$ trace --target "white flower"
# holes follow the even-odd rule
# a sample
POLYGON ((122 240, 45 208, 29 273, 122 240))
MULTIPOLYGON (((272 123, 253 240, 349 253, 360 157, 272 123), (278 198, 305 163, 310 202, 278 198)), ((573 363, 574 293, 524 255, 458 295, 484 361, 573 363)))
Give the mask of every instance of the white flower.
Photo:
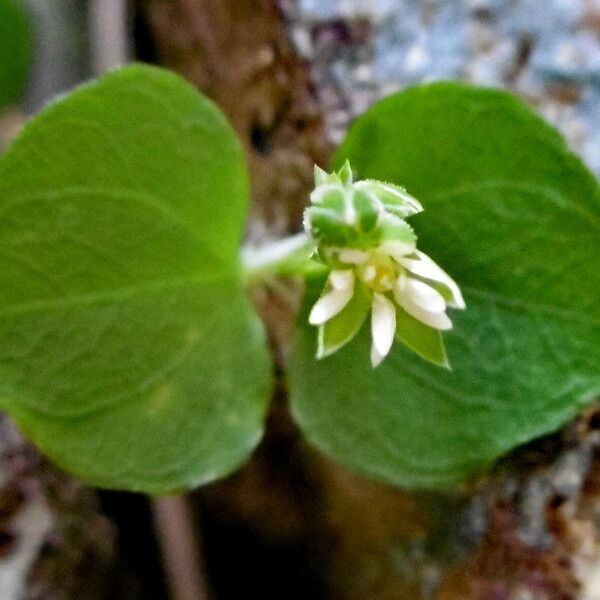
MULTIPOLYGON (((378 247, 370 250, 361 250, 349 248, 333 248, 329 251, 343 267, 330 272, 324 293, 311 310, 308 321, 323 328, 336 317, 341 318, 356 293, 368 293, 371 304, 363 311, 357 309, 347 314, 348 324, 341 324, 348 329, 348 335, 329 349, 325 347, 320 350, 320 357, 326 356, 350 340, 363 322, 369 309, 371 313, 371 360, 374 367, 378 366, 390 351, 396 334, 398 310, 402 310, 425 326, 437 331, 444 331, 452 328, 452 323, 446 312, 448 307, 465 308, 465 304, 458 286, 432 259, 409 244, 401 242, 385 242, 378 247)), ((323 345, 325 337, 322 330, 320 338, 323 345)))
POLYGON ((330 174, 315 167, 315 189, 311 195, 311 206, 306 209, 304 217, 305 229, 314 242, 318 258, 331 269, 323 293, 310 312, 309 323, 319 327, 317 358, 324 358, 344 346, 356 335, 370 312, 371 336, 371 363, 377 367, 389 353, 396 338, 424 358, 438 365, 449 366, 440 332, 452 329, 452 323, 446 312, 448 307, 463 309, 465 304, 457 284, 430 258, 416 249, 417 236, 405 219, 423 211, 422 205, 402 188, 393 184, 372 180, 354 181, 351 167, 347 161, 340 170, 330 174))

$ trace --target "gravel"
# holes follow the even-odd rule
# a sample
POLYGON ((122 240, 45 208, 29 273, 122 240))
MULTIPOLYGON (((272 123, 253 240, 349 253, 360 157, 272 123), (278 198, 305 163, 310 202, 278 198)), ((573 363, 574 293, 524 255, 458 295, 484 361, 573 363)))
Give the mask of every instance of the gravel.
POLYGON ((290 34, 298 52, 310 63, 320 96, 330 140, 337 145, 343 138, 349 122, 382 96, 415 84, 437 80, 460 79, 479 85, 497 87, 513 91, 532 105, 564 134, 571 146, 596 174, 600 176, 600 0, 280 0, 289 24, 290 34))

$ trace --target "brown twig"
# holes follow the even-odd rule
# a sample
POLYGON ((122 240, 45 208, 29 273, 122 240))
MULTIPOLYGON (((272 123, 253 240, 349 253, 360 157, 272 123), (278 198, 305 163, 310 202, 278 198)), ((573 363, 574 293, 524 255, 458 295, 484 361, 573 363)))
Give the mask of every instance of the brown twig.
POLYGON ((185 496, 169 496, 155 499, 152 503, 156 530, 163 557, 163 561, 170 590, 173 600, 208 600, 209 596, 208 587, 201 566, 203 564, 199 544, 199 533, 195 524, 194 514, 185 496))
POLYGON ((93 72, 98 75, 103 73, 127 62, 131 56, 128 26, 128 0, 91 0, 89 4, 89 20, 90 58, 93 72))

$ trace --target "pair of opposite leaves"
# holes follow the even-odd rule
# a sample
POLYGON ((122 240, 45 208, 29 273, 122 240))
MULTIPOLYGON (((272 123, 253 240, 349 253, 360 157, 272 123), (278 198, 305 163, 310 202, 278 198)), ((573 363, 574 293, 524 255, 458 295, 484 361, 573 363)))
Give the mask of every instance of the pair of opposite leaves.
MULTIPOLYGON (((244 295, 239 249, 249 197, 242 147, 220 111, 174 74, 155 68, 135 65, 116 71, 58 101, 32 120, 0 161, 0 404, 32 440, 58 464, 94 485, 159 493, 194 487, 232 472, 248 457, 261 438, 273 380, 263 329, 244 295)), ((446 267, 464 291, 468 310, 455 316, 455 329, 445 337, 453 372, 435 368, 398 345, 386 362, 373 372, 364 331, 340 353, 318 363, 314 358, 315 333, 302 314, 290 371, 291 410, 309 440, 342 463, 372 477, 406 487, 448 486, 474 473, 516 445, 557 428, 600 392, 600 276, 595 265, 599 247, 600 193, 596 182, 555 132, 508 94, 447 83, 417 87, 382 101, 356 121, 338 154, 338 163, 347 157, 361 176, 399 183, 424 203, 425 212, 413 220, 423 250, 446 267)), ((308 282, 308 307, 321 287, 308 282)))

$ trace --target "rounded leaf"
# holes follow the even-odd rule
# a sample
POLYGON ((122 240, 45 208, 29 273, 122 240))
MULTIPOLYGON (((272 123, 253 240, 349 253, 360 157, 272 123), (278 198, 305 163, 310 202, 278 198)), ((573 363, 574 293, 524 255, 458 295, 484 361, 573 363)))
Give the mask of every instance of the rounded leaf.
POLYGON ((0 161, 0 404, 39 447, 64 468, 95 485, 158 493, 193 487, 232 472, 259 442, 271 387, 271 369, 262 329, 245 296, 241 281, 238 251, 246 214, 248 186, 243 153, 234 132, 218 109, 178 76, 156 68, 133 65, 110 74, 58 101, 29 124, 0 161))
MULTIPOLYGON (((292 366, 291 389, 294 416, 312 442, 343 463, 363 473, 397 485, 421 488, 447 485, 473 475, 513 447, 557 429, 600 393, 600 273, 596 267, 600 248, 600 192, 597 183, 556 132, 513 97, 506 93, 454 84, 434 84, 415 88, 383 100, 356 121, 338 154, 337 165, 349 158, 358 178, 370 178, 400 184, 423 203, 425 211, 411 220, 419 237, 419 248, 444 267, 465 293, 466 311, 452 311, 453 330, 444 334, 451 371, 433 367, 396 343, 390 357, 376 370, 370 368, 368 332, 364 331, 337 354, 318 363, 311 357, 315 334, 303 324, 292 366)), ((444 363, 445 357, 433 338, 420 344, 413 338, 406 343, 444 363)), ((406 335, 419 335, 407 328, 406 335)))

